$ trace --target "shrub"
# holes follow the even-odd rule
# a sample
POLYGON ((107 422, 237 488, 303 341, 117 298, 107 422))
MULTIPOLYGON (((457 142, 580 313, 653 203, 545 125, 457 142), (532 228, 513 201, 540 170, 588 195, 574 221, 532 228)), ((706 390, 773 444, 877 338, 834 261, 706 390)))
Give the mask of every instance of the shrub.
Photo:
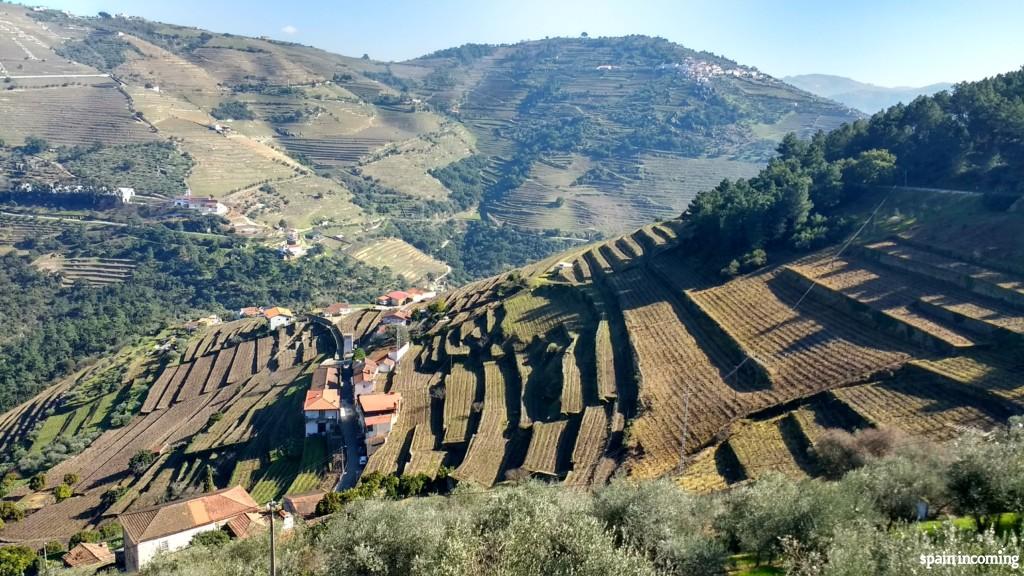
POLYGON ((71 497, 73 494, 72 488, 66 484, 59 484, 54 490, 54 495, 57 502, 63 501, 71 497))
POLYGON ((25 514, 21 506, 14 502, 6 501, 0 501, 0 519, 7 521, 18 521, 24 518, 25 514))
POLYGON ((7 546, 0 548, 0 576, 17 576, 25 573, 34 562, 36 558, 36 552, 30 548, 23 546, 7 546))
POLYGON ((117 521, 110 521, 99 526, 99 532, 103 541, 108 541, 115 540, 123 536, 123 528, 117 521))
POLYGON ((223 530, 218 529, 199 533, 194 536, 192 540, 192 545, 197 545, 215 547, 219 547, 229 542, 230 539, 228 533, 223 530))
POLYGON ((66 473, 63 477, 63 482, 69 486, 73 486, 77 484, 80 480, 78 474, 74 473, 66 473))
POLYGON ((81 543, 95 543, 101 541, 101 535, 98 531, 92 530, 82 530, 71 537, 69 541, 69 547, 73 547, 81 543))
POLYGON ((29 488, 34 491, 40 491, 45 489, 47 481, 46 474, 43 472, 39 472, 30 479, 29 484, 29 488))
POLYGON ((157 454, 150 450, 139 450, 129 461, 129 470, 136 476, 141 476, 157 459, 157 454))
POLYGON ((882 457, 891 453, 902 435, 897 430, 890 428, 868 428, 851 433, 837 429, 827 431, 813 446, 813 452, 821 471, 826 477, 834 479, 840 478, 848 471, 864 466, 869 459, 882 457))

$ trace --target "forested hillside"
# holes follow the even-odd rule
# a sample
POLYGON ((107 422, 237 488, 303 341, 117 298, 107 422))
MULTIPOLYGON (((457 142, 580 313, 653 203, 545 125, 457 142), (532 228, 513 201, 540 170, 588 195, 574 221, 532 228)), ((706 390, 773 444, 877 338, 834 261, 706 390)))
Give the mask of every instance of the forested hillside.
POLYGON ((15 244, 25 253, 0 255, 0 304, 13 328, 0 337, 0 409, 6 410, 36 393, 48 383, 75 370, 81 362, 112 351, 161 330, 164 326, 207 312, 231 317, 241 307, 267 305, 291 306, 299 309, 324 305, 345 297, 364 302, 392 286, 400 286, 392 275, 343 256, 320 255, 293 263, 282 260, 274 251, 222 235, 176 231, 159 226, 92 229, 71 225, 50 235, 36 234, 15 244), (67 276, 48 273, 47 264, 55 253, 93 263, 88 277, 67 282, 67 276), (124 278, 118 263, 132 263, 124 278))

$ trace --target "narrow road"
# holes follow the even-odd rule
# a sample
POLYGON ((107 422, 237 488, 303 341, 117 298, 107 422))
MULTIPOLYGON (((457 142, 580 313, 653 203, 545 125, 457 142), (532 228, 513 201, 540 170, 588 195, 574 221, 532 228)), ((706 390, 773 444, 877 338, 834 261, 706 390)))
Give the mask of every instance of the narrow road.
POLYGON ((336 487, 335 491, 341 491, 353 487, 357 484, 362 471, 359 461, 360 454, 359 447, 358 420, 354 405, 354 392, 351 377, 347 376, 342 379, 342 401, 343 411, 341 423, 345 446, 345 470, 336 487))

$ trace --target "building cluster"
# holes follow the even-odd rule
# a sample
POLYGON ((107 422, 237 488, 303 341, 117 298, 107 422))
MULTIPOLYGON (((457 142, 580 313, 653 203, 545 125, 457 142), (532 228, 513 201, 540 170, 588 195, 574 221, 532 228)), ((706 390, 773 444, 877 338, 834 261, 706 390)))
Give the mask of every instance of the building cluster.
POLYGON ((754 69, 738 66, 730 68, 725 68, 719 64, 688 57, 682 63, 660 64, 657 69, 675 69, 699 83, 703 83, 717 76, 729 76, 759 80, 763 80, 770 77, 754 69))
POLYGON ((418 288, 410 288, 406 290, 396 290, 380 296, 376 300, 377 305, 383 307, 400 307, 409 304, 414 304, 436 296, 436 291, 418 288))
POLYGON ((195 211, 201 214, 225 215, 229 212, 229 208, 225 205, 212 197, 201 197, 193 196, 189 190, 185 195, 177 197, 173 201, 173 206, 190 210, 195 211))

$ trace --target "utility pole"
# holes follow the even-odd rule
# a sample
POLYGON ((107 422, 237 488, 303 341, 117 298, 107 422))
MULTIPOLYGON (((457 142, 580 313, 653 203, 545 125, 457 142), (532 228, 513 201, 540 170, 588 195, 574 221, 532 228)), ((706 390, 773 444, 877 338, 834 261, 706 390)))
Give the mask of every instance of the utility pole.
POLYGON ((272 500, 266 505, 270 516, 270 576, 277 576, 276 567, 275 531, 274 518, 276 511, 276 507, 277 503, 272 500))

